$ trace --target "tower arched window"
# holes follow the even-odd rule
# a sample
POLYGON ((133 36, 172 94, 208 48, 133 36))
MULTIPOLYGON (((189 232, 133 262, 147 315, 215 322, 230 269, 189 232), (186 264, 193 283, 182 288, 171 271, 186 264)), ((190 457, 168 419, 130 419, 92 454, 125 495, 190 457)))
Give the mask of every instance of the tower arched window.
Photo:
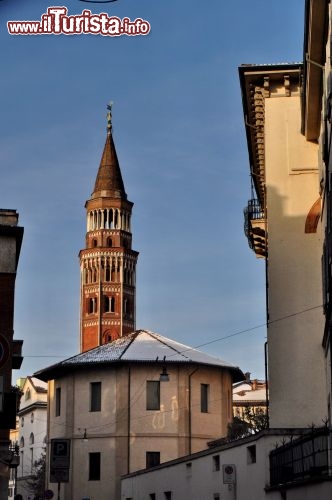
POLYGON ((106 330, 103 335, 103 343, 107 343, 112 342, 112 336, 110 332, 110 330, 106 330))
POLYGON ((29 438, 29 445, 33 445, 34 443, 34 436, 33 432, 31 432, 29 438))
POLYGON ((115 299, 116 298, 112 297, 110 299, 110 312, 114 313, 115 311, 115 299))
POLYGON ((97 247, 98 243, 97 239, 93 239, 92 243, 93 247, 97 247))
POLYGON ((107 245, 108 247, 112 247, 112 238, 108 237, 107 240, 107 245))
POLYGON ((28 388, 25 393, 25 400, 29 400, 31 397, 31 392, 30 388, 28 388))
POLYGON ((97 280, 97 270, 94 268, 92 272, 92 282, 96 282, 97 280))
POLYGON ((105 279, 106 281, 110 281, 111 277, 110 269, 108 265, 105 270, 105 279))
POLYGON ((105 295, 103 298, 104 304, 104 309, 103 307, 104 312, 110 312, 114 313, 115 311, 115 299, 114 297, 110 297, 105 295))
POLYGON ((95 313, 96 311, 96 298, 91 298, 91 296, 88 300, 88 313, 91 314, 95 313))
POLYGON ((24 442, 24 438, 23 435, 20 439, 20 448, 24 448, 25 443, 24 442))

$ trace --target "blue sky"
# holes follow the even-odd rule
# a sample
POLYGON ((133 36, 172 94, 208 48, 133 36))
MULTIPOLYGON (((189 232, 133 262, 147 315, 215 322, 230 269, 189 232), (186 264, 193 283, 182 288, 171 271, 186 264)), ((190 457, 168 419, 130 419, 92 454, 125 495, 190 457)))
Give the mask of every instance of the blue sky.
MULTIPOLYGON (((16 208, 25 231, 16 284, 15 338, 24 340, 24 360, 21 371, 14 372, 14 377, 22 376, 79 352, 79 269, 78 254, 85 241, 85 202, 91 194, 105 139, 107 101, 113 100, 114 137, 128 197, 135 204, 133 214, 133 249, 140 251, 137 281, 137 327, 149 329, 189 345, 196 346, 265 324, 264 261, 256 259, 248 247, 243 231, 243 208, 250 197, 249 168, 237 67, 243 63, 272 63, 302 61, 304 0, 284 1, 240 0, 236 2, 184 0, 122 0, 108 4, 89 4, 74 0, 63 2, 73 16, 88 7, 95 14, 103 12, 123 18, 143 18, 152 25, 148 36, 110 38, 90 35, 10 36, 7 31, 7 20, 38 20, 52 4, 43 0, 2 0, 0 6, 1 78, 0 163, 1 167, 0 208, 16 208)), ((263 347, 267 330, 262 326, 201 348, 205 351, 236 364, 256 377, 264 377, 263 347)))

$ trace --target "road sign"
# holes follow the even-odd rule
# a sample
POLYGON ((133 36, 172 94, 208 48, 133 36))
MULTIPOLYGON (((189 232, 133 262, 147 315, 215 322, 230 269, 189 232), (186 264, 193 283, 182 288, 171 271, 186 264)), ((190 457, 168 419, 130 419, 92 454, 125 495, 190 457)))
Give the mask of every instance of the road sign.
POLYGON ((51 442, 50 469, 50 482, 57 482, 55 483, 68 482, 69 480, 70 454, 70 439, 52 439, 51 442))
POLYGON ((236 469, 235 465, 231 464, 226 464, 224 465, 223 466, 223 483, 226 484, 235 484, 236 482, 236 469))
POLYGON ((69 469, 67 468, 51 468, 50 471, 50 483, 60 483, 69 482, 69 469))

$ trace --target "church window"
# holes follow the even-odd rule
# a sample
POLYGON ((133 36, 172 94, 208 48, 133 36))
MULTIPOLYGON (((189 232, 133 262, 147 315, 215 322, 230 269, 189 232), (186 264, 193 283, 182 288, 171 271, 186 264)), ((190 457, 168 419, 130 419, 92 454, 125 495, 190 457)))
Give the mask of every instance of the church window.
POLYGON ((24 417, 21 417, 21 427, 24 427, 24 417))
POLYGON ((34 443, 34 435, 31 431, 29 438, 29 445, 33 445, 34 443))
POLYGON ((97 239, 93 239, 93 247, 97 247, 98 241, 97 243, 97 239))
POLYGON ((29 387, 25 393, 25 400, 29 400, 31 397, 31 391, 29 387))
POLYGON ((146 452, 146 468, 150 468, 156 466, 160 464, 160 452, 152 451, 153 452, 149 451, 150 452, 146 452))
POLYGON ((108 247, 112 247, 112 238, 108 237, 110 238, 107 238, 107 245, 108 247))
POLYGON ((91 383, 90 384, 90 411, 92 412, 96 412, 101 411, 101 382, 93 382, 91 383))
POLYGON ((146 386, 146 409, 149 410, 160 410, 160 382, 158 381, 147 381, 146 386))
POLYGON ((24 443, 25 445, 24 441, 24 437, 22 436, 20 440, 20 448, 24 448, 24 443))
POLYGON ((55 393, 55 417, 60 416, 61 412, 61 387, 57 387, 55 393))
POLYGON ((89 480, 93 481, 94 480, 100 480, 101 460, 101 456, 100 452, 92 452, 94 453, 89 453, 89 480))
POLYGON ((209 384, 201 384, 201 412, 203 413, 207 413, 208 411, 208 404, 209 388, 209 384))
POLYGON ((34 414, 32 411, 30 419, 31 423, 35 422, 34 421, 34 414))

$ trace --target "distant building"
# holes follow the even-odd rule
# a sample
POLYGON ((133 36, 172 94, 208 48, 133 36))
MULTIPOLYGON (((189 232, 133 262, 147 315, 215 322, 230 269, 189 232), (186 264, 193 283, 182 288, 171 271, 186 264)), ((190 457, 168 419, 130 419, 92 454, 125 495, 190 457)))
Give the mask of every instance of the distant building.
POLYGON ((267 414, 267 405, 268 401, 267 386, 265 381, 256 379, 250 380, 250 373, 246 374, 247 379, 243 381, 233 384, 233 416, 246 420, 249 412, 249 414, 254 415, 267 414))
POLYGON ((47 384, 43 381, 36 378, 27 376, 22 387, 23 394, 21 398, 20 409, 18 415, 18 434, 17 438, 19 447, 20 461, 17 471, 17 486, 16 484, 17 493, 22 495, 23 500, 29 500, 33 495, 27 483, 34 471, 34 465, 46 451, 47 417, 47 384))

